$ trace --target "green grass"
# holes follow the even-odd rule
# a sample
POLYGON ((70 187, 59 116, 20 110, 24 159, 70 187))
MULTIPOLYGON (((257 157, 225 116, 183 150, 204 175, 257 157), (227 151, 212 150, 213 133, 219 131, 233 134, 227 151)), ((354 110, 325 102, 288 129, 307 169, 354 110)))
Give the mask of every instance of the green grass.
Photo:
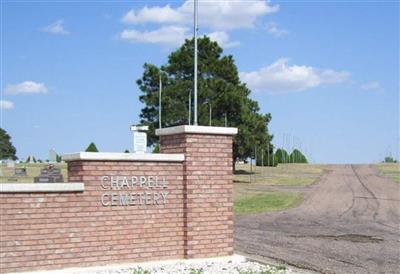
POLYGON ((400 183, 400 164, 398 163, 381 163, 383 164, 378 164, 373 166, 378 169, 381 173, 383 175, 391 179, 396 182, 400 183))
POLYGON ((265 192, 263 193, 258 193, 251 195, 244 196, 235 200, 234 205, 234 212, 240 214, 247 214, 273 211, 284 210, 296 206, 301 203, 303 199, 303 195, 299 193, 295 192, 265 192))
POLYGON ((199 269, 195 269, 191 268, 189 274, 203 274, 204 272, 205 271, 201 268, 199 269))
POLYGON ((271 270, 255 271, 250 270, 248 271, 240 271, 239 274, 273 274, 275 273, 271 270))
POLYGON ((324 172, 323 166, 306 164, 282 164, 275 167, 253 167, 251 172, 249 164, 237 164, 234 176, 234 211, 238 214, 247 214, 283 210, 297 206, 303 201, 303 194, 293 191, 288 191, 287 186, 303 187, 314 183, 318 181, 324 172), (285 190, 275 192, 276 188, 285 190), (271 186, 275 188, 271 191, 271 186))
POLYGON ((247 183, 269 185, 303 186, 312 184, 318 180, 324 171, 324 169, 320 166, 305 164, 282 164, 275 167, 253 167, 253 169, 250 173, 250 168, 249 164, 238 164, 236 167, 236 171, 234 175, 234 181, 240 183, 247 183))
MULTIPOLYGON (((25 167, 27 170, 27 176, 15 176, 14 168, 10 168, 5 165, 7 164, 0 164, 0 183, 27 183, 34 182, 34 178, 40 174, 40 170, 47 166, 49 163, 22 163, 20 164, 15 164, 15 168, 21 168, 25 167)), ((68 178, 67 173, 67 163, 54 163, 55 167, 60 168, 65 182, 68 178)))
POLYGON ((151 274, 151 271, 147 270, 145 270, 139 267, 139 268, 134 269, 132 272, 132 274, 151 274))

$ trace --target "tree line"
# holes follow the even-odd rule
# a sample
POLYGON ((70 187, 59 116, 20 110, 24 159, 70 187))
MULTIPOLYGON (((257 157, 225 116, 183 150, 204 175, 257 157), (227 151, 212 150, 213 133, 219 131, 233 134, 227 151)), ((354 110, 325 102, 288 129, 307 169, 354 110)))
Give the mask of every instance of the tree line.
POLYGON ((281 148, 279 148, 273 153, 268 153, 268 151, 263 151, 256 153, 256 162, 257 166, 275 166, 279 164, 290 163, 308 163, 308 161, 306 157, 299 149, 295 149, 289 154, 285 149, 281 148))

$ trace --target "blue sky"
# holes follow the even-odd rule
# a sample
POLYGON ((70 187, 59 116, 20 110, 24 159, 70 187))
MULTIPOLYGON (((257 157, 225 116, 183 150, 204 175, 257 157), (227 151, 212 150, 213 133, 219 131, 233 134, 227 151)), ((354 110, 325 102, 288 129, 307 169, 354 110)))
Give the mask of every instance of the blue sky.
MULTIPOLYGON (((252 97, 258 101, 263 112, 269 112, 273 115, 270 130, 275 136, 274 145, 290 149, 297 145, 314 163, 364 163, 380 161, 387 153, 399 158, 399 6, 398 2, 344 1, 237 1, 200 1, 200 34, 207 34, 222 44, 225 53, 234 55, 241 78, 252 90, 252 97)), ((81 151, 93 140, 101 151, 121 152, 132 147, 132 136, 128 126, 138 122, 141 105, 138 99, 140 93, 135 82, 141 76, 143 63, 164 64, 169 53, 191 34, 191 3, 182 1, 134 1, 124 2, 102 1, 1 1, 1 127, 9 131, 20 159, 32 154, 46 160, 50 147, 61 153, 81 151)))

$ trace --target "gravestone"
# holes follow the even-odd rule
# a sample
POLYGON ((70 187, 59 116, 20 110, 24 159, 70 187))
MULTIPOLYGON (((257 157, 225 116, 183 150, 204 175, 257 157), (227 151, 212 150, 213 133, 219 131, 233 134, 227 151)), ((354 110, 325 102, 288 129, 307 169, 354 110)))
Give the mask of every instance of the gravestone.
POLYGON ((145 153, 147 148, 147 136, 146 131, 148 130, 148 126, 131 126, 131 131, 133 131, 133 153, 145 153))
POLYGON ((27 173, 26 168, 15 168, 14 171, 15 176, 27 176, 27 173))
POLYGON ((41 169, 40 175, 34 178, 34 182, 37 183, 53 183, 64 182, 63 177, 59 168, 53 167, 55 166, 51 164, 46 167, 47 168, 41 169))
POLYGON ((53 163, 57 162, 57 154, 55 150, 54 149, 50 149, 49 152, 49 161, 53 163))

